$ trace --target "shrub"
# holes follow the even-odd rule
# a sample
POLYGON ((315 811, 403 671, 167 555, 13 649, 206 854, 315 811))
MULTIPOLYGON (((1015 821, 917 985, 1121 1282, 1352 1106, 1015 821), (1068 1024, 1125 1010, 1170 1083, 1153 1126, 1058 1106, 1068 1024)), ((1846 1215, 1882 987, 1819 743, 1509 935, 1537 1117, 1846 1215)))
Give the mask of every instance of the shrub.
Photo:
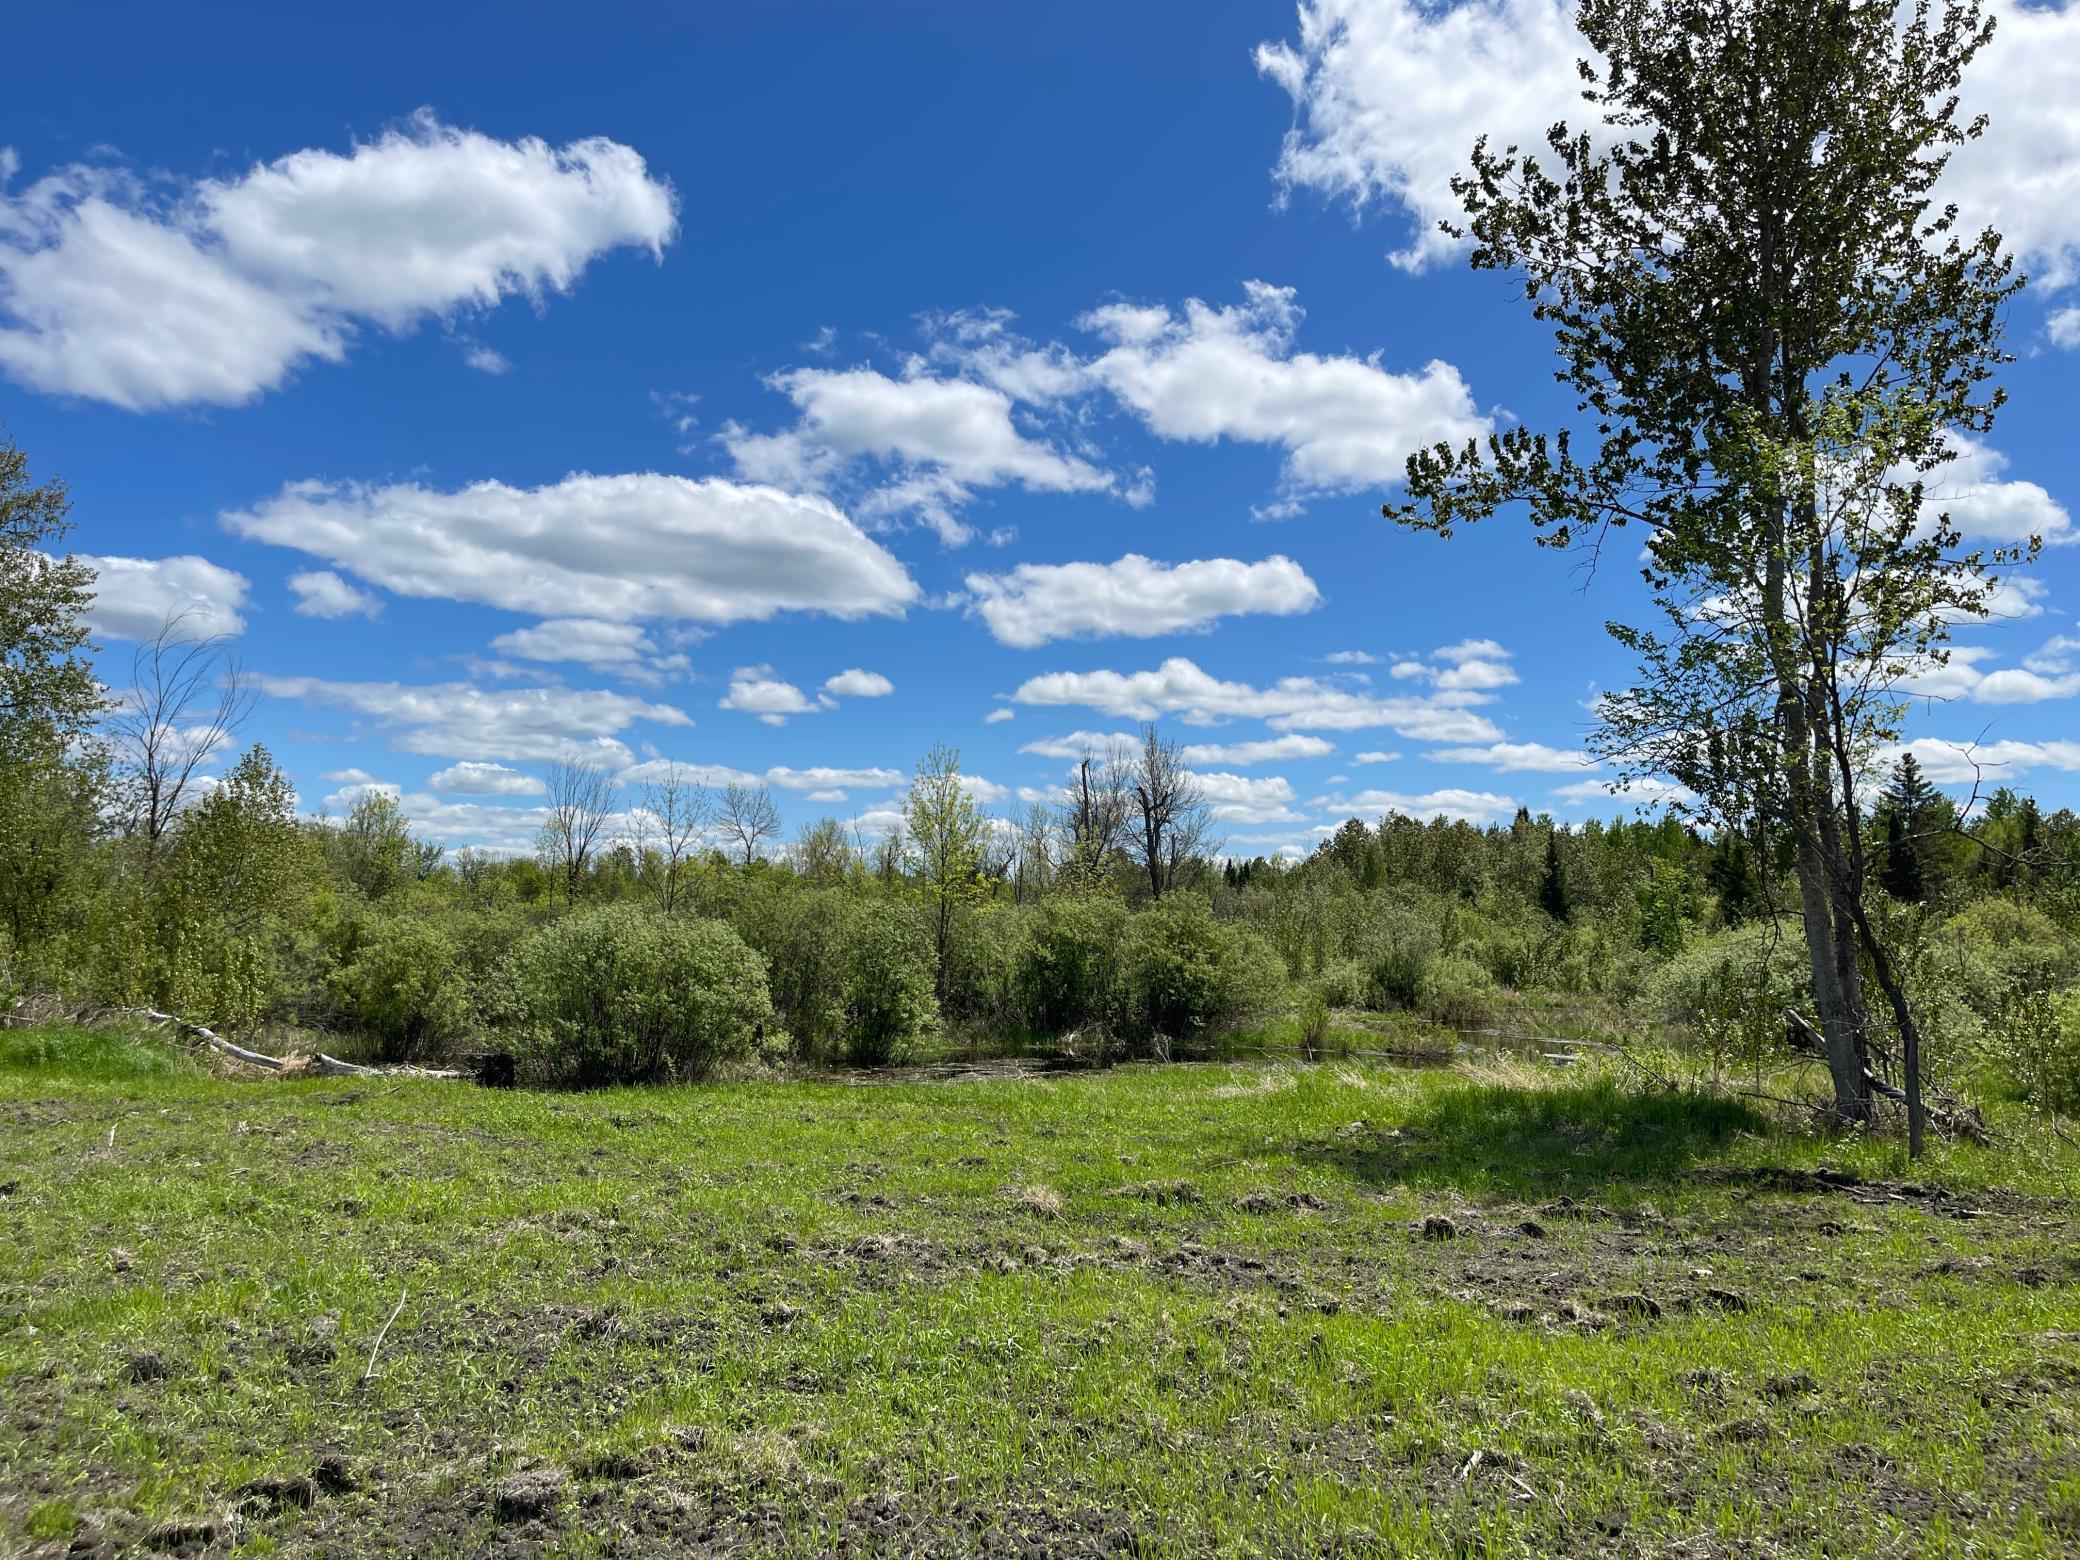
POLYGON ((885 901, 861 905, 848 931, 845 1041, 848 1057, 857 1064, 873 1065, 903 1058, 917 1039, 936 1028, 940 1014, 934 991, 934 951, 916 917, 900 903, 885 901))
POLYGON ((583 1086, 700 1078, 720 1063, 748 1056, 763 1040, 773 1014, 763 958, 720 922, 664 918, 637 908, 622 906, 571 914, 530 938, 514 956, 513 989, 523 1021, 515 1048, 518 1065, 534 1078, 583 1086))
POLYGON ((1471 959, 1456 955, 1441 955, 1429 961, 1422 971, 1416 1006, 1424 1015, 1454 1028, 1469 1028, 1482 1023, 1490 1016, 1494 984, 1486 968, 1471 959))
POLYGON ((1215 919, 1203 900, 1173 898, 1131 919, 1124 960, 1122 1027, 1132 1038, 1190 1037, 1249 1016, 1276 1004, 1284 990, 1284 967, 1268 944, 1255 934, 1215 919))
POLYGON ((1365 999, 1368 1006, 1382 1009, 1415 1007, 1420 1002, 1427 967, 1441 952, 1441 939, 1434 919, 1411 907, 1394 906, 1383 909, 1366 930, 1359 957, 1366 976, 1365 999))
POLYGON ((1690 1031, 1702 1046, 1716 1073, 1737 1064, 1753 1065, 1782 1047, 1786 1008, 1806 1008, 1808 987, 1803 948, 1795 932, 1783 933, 1758 924, 1696 940, 1655 972, 1648 982, 1648 1005, 1666 1021, 1690 1031))
POLYGON ((1122 950, 1127 919, 1124 907, 1117 899, 1092 895, 1058 897, 1041 902, 1025 919, 1014 955, 1013 974, 1017 1009, 1027 1026, 1048 1033, 1063 1033, 1109 1022, 1119 1004, 1122 950))
POLYGON ((776 1010, 805 1056, 816 1060, 828 1056, 844 1043, 849 1022, 851 975, 850 942, 855 921, 878 914, 882 907, 841 891, 798 889, 784 883, 768 882, 749 890, 735 907, 730 921, 747 943, 767 959, 770 994, 776 1010))
POLYGON ((381 919, 368 931, 355 954, 330 976, 335 997, 373 1041, 380 1060, 397 1061, 418 1057, 425 1047, 466 1033, 473 1017, 470 988, 459 948, 441 929, 422 919, 381 919))

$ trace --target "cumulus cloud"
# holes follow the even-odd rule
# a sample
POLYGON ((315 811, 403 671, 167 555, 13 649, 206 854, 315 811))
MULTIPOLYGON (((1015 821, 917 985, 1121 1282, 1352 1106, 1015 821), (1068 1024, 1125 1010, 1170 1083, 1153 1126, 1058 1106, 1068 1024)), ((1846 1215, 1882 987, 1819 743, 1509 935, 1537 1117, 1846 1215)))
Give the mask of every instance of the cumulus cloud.
POLYGON ((1252 613, 1288 616, 1310 611, 1320 603, 1321 593, 1299 564, 1280 554, 1254 564, 1232 559, 1206 559, 1171 565, 1130 553, 1113 563, 1024 564, 1005 574, 970 573, 965 582, 974 599, 970 611, 980 615, 997 641, 1023 649, 1076 637, 1148 637, 1209 628, 1219 617, 1252 613))
POLYGON ((368 719, 403 751, 457 759, 539 761, 581 759, 623 768, 632 760, 619 735, 639 722, 688 727, 692 722, 681 710, 611 691, 546 687, 485 690, 462 682, 410 686, 393 682, 348 682, 309 677, 261 676, 256 685, 268 696, 349 710, 368 719))
POLYGON ((894 686, 891 680, 881 674, 858 668, 849 668, 825 680, 823 690, 826 694, 837 697, 874 698, 887 696, 893 693, 894 686))
POLYGON ((1539 743, 1499 742, 1483 746, 1437 749, 1422 755, 1429 760, 1483 765, 1504 773, 1533 771, 1550 772, 1569 772, 1598 768, 1596 759, 1581 751, 1558 749, 1539 743))
POLYGON ((1520 681, 1510 664, 1510 652, 1492 639, 1471 639, 1432 651, 1428 661, 1409 659, 1394 663, 1390 674, 1397 680, 1426 682, 1441 693, 1486 695, 1520 681))
POLYGON ((93 632, 115 639, 150 640, 177 619, 180 634, 193 638, 241 634, 246 625, 241 611, 251 584, 245 576, 195 555, 148 559, 81 554, 76 558, 96 571, 93 600, 86 615, 93 632))
POLYGON ((1012 721, 1015 717, 1015 711, 1007 706, 1000 706, 991 710, 983 719, 983 723, 992 725, 1012 721))
POLYGON ((518 612, 622 622, 650 619, 725 623, 766 620, 784 611, 815 611, 851 620, 875 614, 898 616, 922 594, 903 566, 826 500, 731 482, 646 473, 611 476, 573 474, 554 484, 523 489, 488 480, 449 493, 412 484, 377 487, 309 481, 288 484, 271 500, 221 518, 235 535, 298 549, 402 596, 480 603, 518 612))
POLYGON ((539 777, 494 762, 462 761, 431 774, 427 783, 437 791, 462 795, 495 796, 519 796, 543 794, 547 787, 539 777))
POLYGON ((1174 714, 1190 724, 1210 724, 1234 718, 1259 718, 1278 731, 1351 730, 1385 727, 1413 739, 1450 742, 1485 742, 1502 740, 1501 729, 1463 706, 1484 696, 1459 692, 1417 697, 1383 697, 1349 691, 1310 677, 1288 677, 1267 688, 1216 679, 1185 657, 1167 659, 1155 670, 1127 674, 1111 670, 1049 673, 1029 679, 1013 694, 1016 701, 1027 705, 1084 706, 1118 717, 1146 720, 1174 714))
POLYGON ((298 614, 319 619, 333 620, 357 615, 373 618, 380 614, 381 604, 377 597, 355 586, 331 570, 300 571, 290 575, 287 582, 297 598, 294 609, 298 614))
POLYGON ((1352 763, 1356 765, 1367 765, 1394 762, 1403 757, 1399 752, 1374 751, 1361 751, 1353 756, 1352 763))
POLYGON ((880 482, 860 503, 863 515, 915 513, 937 528, 949 543, 965 542, 973 533, 955 514, 976 489, 1014 484, 1034 492, 1103 492, 1115 487, 1113 475, 1021 430, 1014 421, 1014 398, 999 386, 957 377, 938 377, 914 360, 910 374, 898 379, 871 368, 791 370, 767 381, 792 401, 800 414, 796 424, 776 433, 758 433, 734 423, 720 437, 744 477, 800 488, 826 490, 855 476, 861 463, 874 465, 880 482))
POLYGON ((738 667, 732 674, 728 692, 717 707, 754 715, 763 723, 776 726, 784 725, 789 716, 816 712, 820 707, 796 686, 776 676, 769 665, 738 667))
MULTIPOLYGON (((1923 514, 1932 522, 1938 514, 1947 514, 1960 533, 1970 539, 2008 545, 2024 544, 2036 536, 2051 545, 2080 539, 2067 509, 2036 482, 2002 478, 2009 457, 1968 436, 1952 433, 1947 438, 1958 457, 1931 475, 1924 490, 1923 514)), ((1912 473, 1899 473, 1903 481, 1912 473)))
MULTIPOLYGON (((1276 167, 1281 186, 1350 201, 1360 210, 1391 202, 1408 218, 1407 242, 1389 258, 1412 271, 1443 261, 1460 247, 1437 224, 1464 217, 1449 180, 1466 169, 1477 137, 1543 152, 1547 128, 1557 120, 1609 140, 1592 106, 1584 103, 1574 62, 1588 51, 1567 0, 1493 0, 1441 5, 1422 0, 1301 0, 1298 37, 1258 48, 1258 68, 1292 97, 1296 114, 1276 167)), ((2080 275, 2080 5, 1996 0, 1996 36, 1968 72, 1961 119, 1985 110, 1991 122, 1983 139, 1956 151, 1937 196, 1958 202, 1963 227, 1997 226, 2041 284, 2062 288, 2080 275)))
POLYGON ((1587 780, 1556 788, 1551 794, 1565 802, 1583 806, 1610 801, 1629 803, 1641 809, 1694 801, 1694 793, 1678 783, 1651 776, 1639 776, 1615 781, 1587 780))
POLYGON ((594 137, 555 148, 536 138, 506 141, 445 125, 424 112, 344 154, 318 149, 298 151, 232 178, 202 180, 174 190, 129 171, 79 165, 59 169, 13 195, 0 190, 0 366, 31 387, 143 411, 185 404, 237 405, 278 386, 304 361, 340 361, 364 324, 401 334, 429 317, 489 308, 516 294, 538 301, 569 289, 593 258, 625 245, 660 254, 676 234, 676 199, 631 147, 594 137))
POLYGON ((2024 658, 2021 666, 2007 667, 1991 665, 1997 652, 1984 645, 1957 645, 1949 647, 1942 662, 1925 664, 1901 681, 1900 691, 1935 700, 1965 699, 1978 704, 2030 704, 2080 695, 2080 667, 2070 653, 2076 641, 2055 635, 2042 649, 2024 658))
POLYGON ((1041 739, 1025 744, 1018 750, 1022 753, 1057 759, 1078 760, 1087 752, 1101 756, 1121 748, 1131 748, 1139 745, 1139 738, 1129 733, 1102 733, 1078 730, 1057 737, 1041 739))
POLYGON ((1324 657, 1326 663, 1336 665, 1372 665, 1378 663, 1379 657, 1361 650, 1345 650, 1332 653, 1324 657))
POLYGON ((1457 788, 1443 788, 1418 794, 1372 789, 1349 796, 1332 796, 1317 799, 1316 805, 1355 816, 1396 814, 1426 821, 1435 818, 1475 824, 1494 822, 1514 815, 1520 804, 1516 799, 1503 794, 1457 788))
POLYGON ((1187 765, 1224 764, 1247 767, 1266 762, 1321 758, 1335 752, 1335 746, 1322 738, 1297 734, 1290 734, 1273 739, 1224 743, 1191 744, 1183 747, 1181 755, 1187 765))
POLYGON ((690 669, 690 659, 681 652, 663 652, 640 625, 587 618, 551 618, 530 627, 501 634, 492 641, 492 649, 520 659, 548 663, 570 663, 654 685, 690 669))
POLYGON ((1930 737, 1890 746, 1878 755, 1881 766, 1888 771, 1903 754, 1911 753, 1930 780, 1942 784, 2000 784, 2038 769, 2080 773, 2080 742, 2069 740, 2028 741, 2012 739, 1974 743, 1930 737))
POLYGON ((1250 777, 1226 772, 1196 772, 1194 777, 1209 805, 1210 813, 1216 822, 1251 825, 1304 821, 1306 815, 1294 809, 1296 794, 1290 782, 1279 776, 1250 777))
POLYGON ((1179 311, 1120 303, 1093 310, 1081 323, 1112 345, 1089 365, 1091 375, 1164 439, 1204 443, 1224 439, 1282 449, 1287 507, 1314 493, 1374 488, 1400 480, 1410 452, 1442 440, 1458 443, 1490 431, 1456 368, 1436 360, 1414 374, 1390 372, 1375 357, 1325 356, 1294 350, 1302 314, 1293 289, 1247 282, 1244 303, 1219 309, 1193 298, 1179 311))

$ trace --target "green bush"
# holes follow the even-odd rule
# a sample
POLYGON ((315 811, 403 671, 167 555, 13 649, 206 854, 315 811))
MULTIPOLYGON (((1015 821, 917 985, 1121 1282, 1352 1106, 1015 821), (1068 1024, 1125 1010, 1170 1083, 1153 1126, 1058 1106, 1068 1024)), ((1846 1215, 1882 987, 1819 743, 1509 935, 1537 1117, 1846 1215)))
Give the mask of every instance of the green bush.
POLYGON ((1779 931, 1763 925, 1752 925, 1693 941, 1654 973, 1647 986, 1648 1006, 1657 1017, 1694 1035, 1716 1074, 1737 1065, 1751 1066, 1782 1049, 1786 1008, 1809 1009, 1805 953, 1796 931, 1779 931))
POLYGON ((1441 952, 1441 940, 1436 921, 1419 909, 1407 906, 1387 906, 1375 915, 1366 929, 1358 957, 1366 975, 1365 1004, 1378 1009, 1413 1008, 1420 1002, 1429 965, 1441 952))
POLYGON ((514 956, 513 987, 522 1022, 514 1051, 522 1072, 543 1081, 585 1086, 700 1078, 722 1063, 747 1057, 764 1041, 773 1016, 764 960, 730 928, 718 922, 665 918, 647 910, 624 906, 571 914, 532 937, 514 956))
POLYGON ((429 922, 416 918, 380 919, 367 929, 354 954, 331 974, 330 986, 351 1020, 374 1042, 378 1057, 386 1063, 421 1058, 429 1049, 467 1033, 473 1016, 470 986, 459 948, 451 937, 429 922))
POLYGON ((1024 919, 1014 957, 1013 976, 1018 1012, 1027 1027, 1052 1035, 1110 1023, 1120 1002, 1121 967, 1127 915, 1122 903, 1104 895, 1062 896, 1044 901, 1024 919))
POLYGON ((1277 1005, 1286 984, 1282 964, 1267 942, 1243 928, 1216 920, 1204 900, 1174 897, 1131 918, 1125 951, 1121 1027, 1130 1038, 1143 1041, 1196 1036, 1219 1025, 1238 1021, 1277 1005))
POLYGON ((855 923, 878 913, 880 907, 846 891, 795 888, 784 882, 762 882, 749 889, 732 909, 730 921, 747 943, 767 960, 769 986, 774 1007, 806 1059, 823 1059, 844 1046, 850 1020, 851 956, 849 946, 855 923))
POLYGON ((875 1065, 905 1058, 915 1041, 937 1028, 940 1013, 934 991, 934 950, 916 916, 902 903, 881 901, 861 905, 847 930, 845 1047, 848 1058, 859 1065, 875 1065))
POLYGON ((1494 983, 1486 968, 1472 959, 1457 955, 1439 955, 1423 967, 1415 1006, 1425 1016, 1454 1028, 1469 1028, 1485 1023, 1491 1014, 1494 983))

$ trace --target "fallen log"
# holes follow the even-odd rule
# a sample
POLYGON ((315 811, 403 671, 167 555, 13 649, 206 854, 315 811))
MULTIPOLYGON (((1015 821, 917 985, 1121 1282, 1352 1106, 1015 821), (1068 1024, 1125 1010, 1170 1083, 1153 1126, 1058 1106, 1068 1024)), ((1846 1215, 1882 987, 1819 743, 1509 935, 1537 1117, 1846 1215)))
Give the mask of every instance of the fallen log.
POLYGON ((118 1014, 142 1018, 151 1023, 169 1025, 179 1033, 193 1036, 219 1052, 245 1064, 281 1073, 313 1072, 323 1076, 387 1076, 453 1080, 472 1076, 464 1071, 453 1069, 432 1069, 403 1065, 379 1067, 348 1062, 320 1052, 308 1060, 271 1057, 232 1042, 205 1026, 153 1008, 110 1010, 118 1014))

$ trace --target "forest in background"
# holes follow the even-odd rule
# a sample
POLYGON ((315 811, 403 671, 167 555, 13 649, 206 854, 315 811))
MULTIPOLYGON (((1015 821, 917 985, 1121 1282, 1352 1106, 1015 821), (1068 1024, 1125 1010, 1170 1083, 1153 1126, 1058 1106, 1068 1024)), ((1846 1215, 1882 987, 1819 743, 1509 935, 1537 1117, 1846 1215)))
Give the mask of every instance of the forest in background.
MULTIPOLYGON (((1087 754, 1055 803, 991 819, 964 787, 957 752, 941 746, 919 761, 898 828, 872 841, 827 818, 784 840, 773 798, 753 786, 702 787, 689 768, 633 785, 575 762, 553 766, 537 853, 510 859, 424 843, 388 794, 366 792, 343 818, 311 818, 264 747, 224 765, 251 701, 226 645, 169 631, 136 653, 131 688, 110 694, 87 664, 88 571, 48 554, 66 524, 62 488, 31 485, 24 455, 8 445, 0 471, 7 676, 0 732, 0 997, 170 1011, 186 1020, 387 1062, 435 1063, 504 1052, 531 1082, 584 1084, 698 1078, 726 1065, 876 1064, 951 1047, 1014 1048, 1073 1036, 1090 1053, 1164 1056, 1235 1031, 1313 1051, 1370 1042, 1353 1013, 1402 1014, 1435 1045, 1438 1029, 1561 1032, 1648 1048, 1688 1076, 1759 1083, 1791 1061, 1786 1014, 1811 1011, 1788 849, 1759 835, 1696 828, 1674 814, 1571 825, 1521 812, 1507 827, 1399 817, 1348 821, 1302 862, 1223 854, 1192 773, 1156 726, 1135 747, 1087 754)), ((2001 787, 1965 814, 1904 756, 1867 811, 1868 903, 1922 1013, 1928 1075, 1939 1094, 1995 1090, 2059 1112, 2080 1106, 2080 818, 2001 787)), ((1867 1041, 1879 1081, 1891 1084, 1899 1048, 1875 1009, 1867 1041)))

